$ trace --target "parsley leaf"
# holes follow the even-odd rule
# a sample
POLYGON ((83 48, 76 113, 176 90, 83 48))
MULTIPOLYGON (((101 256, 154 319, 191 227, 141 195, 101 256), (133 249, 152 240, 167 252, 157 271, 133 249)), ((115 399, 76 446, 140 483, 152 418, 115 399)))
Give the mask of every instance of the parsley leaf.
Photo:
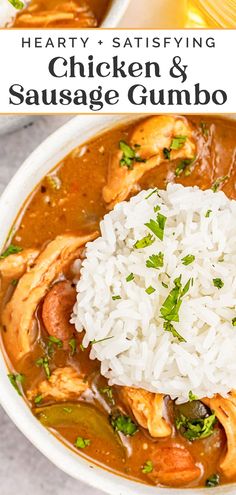
POLYGON ((153 194, 158 193, 158 188, 156 188, 149 194, 147 194, 149 195, 145 197, 145 199, 149 199, 153 194))
POLYGON ((146 461, 142 468, 142 473, 147 474, 152 472, 153 470, 153 462, 151 460, 147 460, 149 461, 146 461))
POLYGON ((34 402, 36 405, 41 403, 43 398, 44 397, 40 394, 41 395, 37 395, 34 400, 34 402))
POLYGON ((148 234, 148 235, 141 239, 135 242, 134 247, 136 249, 141 249, 147 247, 151 245, 155 242, 155 238, 150 234, 148 234))
POLYGON ((191 392, 193 391, 190 391, 189 394, 189 402, 191 402, 199 399, 198 398, 198 397, 191 392))
POLYGON ((149 268, 159 269, 159 268, 163 267, 164 263, 164 253, 160 252, 156 255, 154 254, 148 257, 150 258, 146 261, 146 266, 149 268))
POLYGON ((206 481, 205 486, 208 487, 215 487, 219 485, 220 481, 220 476, 217 474, 213 474, 213 475, 209 477, 206 481))
POLYGON ((98 344, 99 343, 109 340, 113 338, 113 336, 109 336, 111 337, 102 338, 104 339, 95 340, 95 339, 90 342, 90 345, 98 344))
POLYGON ((120 300, 121 298, 121 296, 119 295, 114 295, 116 296, 112 296, 112 300, 116 301, 114 300, 120 300))
POLYGON ((144 291, 149 295, 150 295, 156 291, 156 289, 151 286, 150 286, 144 291))
POLYGON ((187 136, 177 136, 173 138, 170 146, 170 150, 177 150, 181 149, 184 145, 187 139, 187 136))
POLYGON ((200 126, 203 136, 207 137, 209 133, 209 130, 207 126, 206 122, 202 121, 200 124, 200 126))
POLYGON ((188 418, 181 414, 175 421, 177 429, 180 430, 182 435, 190 441, 192 441, 209 437, 213 433, 213 429, 216 422, 216 418, 215 413, 205 418, 200 418, 194 419, 188 418))
POLYGON ((49 379, 51 375, 50 367, 49 366, 49 362, 47 357, 43 357, 36 360, 36 366, 41 367, 44 369, 47 379, 49 379))
POLYGON ((122 414, 115 416, 111 416, 110 420, 111 424, 115 431, 123 433, 126 436, 133 436, 137 432, 139 428, 138 427, 132 420, 129 416, 123 415, 122 414))
POLYGON ((99 390, 102 395, 106 396, 109 402, 113 405, 115 404, 115 403, 113 395, 113 391, 111 387, 107 386, 108 387, 100 388, 99 390))
POLYGON ((206 218, 209 218, 211 213, 212 213, 212 210, 209 209, 209 211, 208 209, 205 215, 206 218))
POLYGON ((69 345, 71 349, 71 354, 72 356, 75 355, 77 347, 77 342, 75 338, 71 338, 69 342, 69 345))
POLYGON ((79 436, 76 440, 74 446, 75 444, 75 447, 79 449, 83 449, 88 446, 90 445, 91 441, 88 439, 84 439, 84 438, 79 436))
POLYGON ((25 6, 24 2, 20 0, 8 0, 9 2, 15 9, 20 10, 24 8, 25 6))
POLYGON ((152 219, 147 223, 144 225, 146 226, 162 241, 163 241, 165 225, 167 218, 163 215, 160 213, 158 213, 156 219, 156 221, 152 219))
POLYGON ((163 151, 164 158, 167 160, 170 160, 170 149, 166 148, 164 148, 163 151))
POLYGON ((134 280, 134 274, 133 273, 129 273, 131 274, 126 277, 126 282, 130 282, 130 281, 134 280))
POLYGON ((222 184, 229 178, 226 174, 226 176, 219 177, 213 184, 211 188, 213 192, 217 192, 222 184))
POLYGON ((224 285, 224 281, 223 283, 222 279, 218 278, 214 278, 216 279, 213 279, 213 283, 216 288, 221 289, 224 285))
POLYGON ((182 263, 182 264, 186 266, 190 264, 195 260, 195 256, 190 254, 188 255, 187 255, 183 258, 181 259, 182 263))
POLYGON ((19 384, 22 384, 25 378, 26 377, 22 374, 16 374, 10 373, 9 375, 8 373, 8 377, 10 381, 10 382, 20 396, 22 396, 22 393, 20 389, 19 384))
POLYGON ((180 176, 184 171, 186 176, 189 175, 190 175, 191 172, 192 171, 187 168, 192 164, 193 164, 196 158, 197 157, 192 157, 194 158, 185 159, 181 160, 179 164, 176 168, 175 170, 175 174, 177 177, 180 176))
POLYGON ((235 328, 236 324, 236 318, 235 316, 232 320, 232 324, 235 328))
POLYGON ((6 250, 0 255, 0 259, 3 259, 9 256, 9 255, 16 254, 22 251, 24 249, 18 246, 16 246, 12 244, 10 244, 6 250))
POLYGON ((174 327, 172 323, 168 321, 165 321, 163 326, 165 331, 171 332, 173 336, 177 338, 179 341, 180 342, 186 342, 186 341, 177 331, 174 327))
POLYGON ((119 143, 119 147, 120 149, 123 153, 122 157, 120 161, 120 165, 121 167, 125 166, 130 170, 132 170, 135 163, 136 162, 146 162, 146 160, 141 158, 137 153, 137 151, 135 150, 124 141, 121 140, 119 143))
POLYGON ((54 336, 49 336, 48 340, 53 344, 57 345, 58 348, 62 348, 63 347, 63 343, 62 340, 61 340, 58 338, 54 336))

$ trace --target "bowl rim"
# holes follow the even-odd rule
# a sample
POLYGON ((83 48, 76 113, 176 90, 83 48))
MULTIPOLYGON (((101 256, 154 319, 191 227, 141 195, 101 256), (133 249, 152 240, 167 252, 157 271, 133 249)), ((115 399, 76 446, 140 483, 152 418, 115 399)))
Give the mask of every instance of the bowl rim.
POLYGON ((108 8, 104 18, 102 21, 101 25, 99 27, 100 29, 107 28, 112 28, 117 27, 117 26, 121 20, 125 13, 129 5, 130 1, 131 0, 111 0, 111 2, 109 6, 108 4, 108 8))
MULTIPOLYGON (((67 474, 80 481, 86 483, 111 495, 158 495, 165 494, 182 495, 184 489, 162 488, 149 486, 137 481, 130 480, 119 474, 109 471, 94 463, 82 454, 79 455, 70 449, 39 423, 24 400, 18 395, 9 382, 7 375, 8 369, 6 356, 2 347, 0 354, 0 404, 18 428, 38 450, 59 468, 67 474)), ((3 226, 0 232, 0 249, 4 244, 8 233, 23 203, 43 176, 51 170, 61 159, 78 145, 83 144, 86 140, 107 129, 140 118, 142 114, 134 115, 90 116, 76 116, 53 133, 36 148, 24 162, 13 177, 0 198, 0 217, 4 219, 3 226)), ((212 490, 211 494, 234 495, 236 484, 231 485, 224 485, 212 490)), ((184 493, 188 495, 209 493, 208 488, 192 489, 185 488, 184 493)))

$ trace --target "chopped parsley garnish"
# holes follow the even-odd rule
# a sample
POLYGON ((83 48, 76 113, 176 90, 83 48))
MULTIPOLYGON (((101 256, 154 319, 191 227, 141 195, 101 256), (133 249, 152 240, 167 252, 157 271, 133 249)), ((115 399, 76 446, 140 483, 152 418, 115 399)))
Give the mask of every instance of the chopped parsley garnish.
POLYGON ((217 192, 222 184, 229 178, 226 174, 226 176, 221 177, 216 180, 213 184, 211 188, 213 192, 217 192))
POLYGON ((63 407, 63 411, 69 414, 71 414, 72 410, 72 408, 68 407, 63 407))
POLYGON ((111 424, 115 431, 123 433, 126 436, 133 436, 138 431, 138 427, 132 420, 129 416, 123 415, 122 414, 115 416, 111 416, 110 420, 111 424))
POLYGON ((184 145, 187 139, 187 136, 177 136, 173 138, 170 146, 170 150, 177 150, 181 149, 184 145))
POLYGON ((161 210, 161 207, 158 205, 157 204, 154 208, 154 211, 155 213, 161 210))
MULTIPOLYGON (((121 167, 125 166, 130 170, 132 170, 135 163, 138 162, 145 162, 146 160, 141 158, 138 154, 136 150, 135 150, 124 141, 122 139, 119 143, 119 147, 120 149, 123 153, 122 157, 120 161, 120 165, 121 167)), ((140 146, 136 146, 137 149, 140 146)))
POLYGON ((164 330, 172 333, 173 337, 177 337, 180 342, 187 342, 177 331, 174 327, 171 322, 179 322, 179 311, 182 304, 182 300, 188 291, 191 283, 191 278, 182 288, 181 275, 173 281, 175 286, 171 291, 168 296, 164 302, 160 310, 161 316, 165 321, 164 324, 164 330))
POLYGON ((25 377, 23 374, 16 374, 10 373, 9 375, 8 373, 8 377, 10 381, 10 382, 20 396, 22 395, 19 385, 20 383, 21 385, 24 381, 25 377))
POLYGON ((151 286, 150 286, 144 291, 149 295, 150 295, 156 291, 156 289, 151 286))
POLYGON ((121 296, 119 295, 114 295, 116 296, 112 296, 112 300, 116 301, 114 300, 120 300, 121 298, 121 296))
POLYGON ((182 435, 190 441, 192 441, 209 437, 213 432, 214 425, 216 424, 216 418, 215 413, 205 418, 199 418, 195 419, 187 418, 182 414, 176 418, 175 423, 178 430, 180 430, 182 435))
POLYGON ((50 343, 57 345, 58 348, 62 348, 63 347, 63 343, 62 340, 61 340, 58 338, 54 336, 49 336, 49 339, 48 339, 50 343))
POLYGON ((14 287, 16 287, 18 283, 19 280, 18 279, 14 279, 11 281, 11 285, 14 287))
POLYGON ((189 397, 189 402, 191 402, 199 399, 198 398, 198 397, 191 392, 193 391, 190 391, 189 394, 188 399, 189 397))
POLYGON ((147 247, 151 245, 155 242, 155 238, 150 234, 148 234, 148 235, 139 240, 135 242, 134 247, 136 249, 141 249, 147 247))
POLYGON ((212 212, 213 211, 209 209, 209 211, 208 209, 205 215, 206 218, 209 218, 212 212))
POLYGON ((162 285, 164 288, 168 288, 168 285, 166 283, 162 282, 162 285))
POLYGON ((173 337, 175 337, 177 338, 179 342, 186 342, 186 341, 177 331, 174 327, 172 323, 168 321, 165 321, 163 326, 164 330, 172 333, 173 337))
POLYGON ((43 357, 36 360, 36 364, 38 367, 42 367, 44 369, 46 377, 49 379, 51 375, 50 367, 49 366, 49 362, 47 357, 43 357))
POLYGON ((44 397, 40 394, 41 395, 37 395, 34 400, 34 403, 37 405, 41 403, 43 398, 44 397))
POLYGON ((113 338, 113 336, 109 336, 111 337, 102 338, 104 339, 95 340, 95 339, 90 342, 90 345, 98 344, 99 343, 109 340, 113 338))
POLYGON ((147 460, 149 461, 146 461, 142 468, 142 473, 147 474, 152 472, 153 470, 153 462, 151 460, 147 460))
POLYGON ((158 193, 158 188, 156 188, 149 194, 147 194, 149 195, 145 197, 145 199, 149 199, 153 194, 158 193))
POLYGON ((236 326, 236 318, 235 316, 232 320, 232 325, 235 326, 236 326))
POLYGON ((80 347, 80 349, 83 353, 85 350, 85 348, 81 342, 80 347))
POLYGON ((88 446, 90 445, 91 441, 88 439, 84 439, 84 438, 79 436, 76 440, 74 446, 75 444, 75 447, 79 449, 83 449, 88 446))
POLYGON ((131 274, 126 277, 126 282, 130 282, 130 281, 134 280, 134 274, 133 273, 129 273, 131 274))
POLYGON ((71 338, 69 342, 69 345, 71 349, 71 355, 73 356, 76 352, 77 346, 77 342, 75 338, 71 338))
POLYGON ((175 175, 178 177, 184 172, 185 172, 185 176, 190 175, 191 171, 188 167, 193 164, 196 158, 197 157, 192 157, 194 158, 185 159, 181 160, 177 167, 176 167, 175 171, 175 175))
POLYGON ((18 246, 16 246, 12 244, 10 244, 6 250, 0 255, 0 259, 3 259, 9 256, 9 255, 16 254, 22 251, 24 249, 18 246))
POLYGON ((181 275, 173 281, 175 286, 171 291, 168 296, 164 302, 160 310, 162 316, 165 320, 179 322, 179 310, 181 306, 183 297, 189 289, 191 280, 191 278, 187 283, 182 289, 181 275))
POLYGON ((163 151, 164 158, 167 160, 170 160, 170 149, 166 148, 164 148, 163 151))
POLYGON ((160 213, 158 213, 156 219, 157 220, 150 219, 150 221, 144 225, 146 226, 162 241, 163 241, 165 225, 167 218, 163 215, 160 213))
POLYGON ((182 264, 186 266, 190 264, 195 260, 195 256, 190 254, 188 255, 187 255, 183 258, 181 259, 182 263, 182 264))
POLYGON ((209 133, 209 130, 207 126, 206 122, 202 121, 200 124, 200 126, 203 136, 207 137, 209 133))
POLYGON ((214 487, 218 486, 220 482, 220 478, 219 474, 213 474, 213 475, 209 477, 206 481, 205 486, 211 488, 209 487, 214 487))
POLYGON ((162 268, 164 263, 164 253, 160 252, 156 255, 156 254, 151 255, 147 261, 146 260, 146 265, 148 268, 152 268, 157 269, 162 268))
POLYGON ((24 8, 25 6, 24 2, 23 2, 20 0, 8 0, 9 2, 15 9, 20 10, 24 8))
POLYGON ((102 395, 106 396, 109 402, 113 405, 114 405, 115 401, 114 402, 113 392, 112 388, 108 386, 107 387, 101 388, 99 390, 102 395))
POLYGON ((216 279, 213 279, 213 283, 216 288, 221 289, 224 285, 224 281, 223 283, 222 279, 218 278, 214 278, 216 279))

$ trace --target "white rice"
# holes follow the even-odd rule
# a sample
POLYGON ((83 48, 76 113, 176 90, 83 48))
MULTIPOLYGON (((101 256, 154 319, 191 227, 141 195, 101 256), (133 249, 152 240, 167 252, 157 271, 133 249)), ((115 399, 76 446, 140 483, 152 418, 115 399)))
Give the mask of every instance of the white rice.
POLYGON ((101 237, 86 246, 86 259, 82 262, 81 277, 77 285, 77 301, 72 319, 78 332, 85 328, 83 344, 86 348, 90 341, 113 337, 92 345, 91 358, 101 360, 101 372, 113 384, 140 387, 151 391, 167 394, 182 401, 187 400, 190 390, 200 398, 218 393, 224 396, 231 390, 236 388, 236 329, 231 322, 236 316, 236 202, 227 198, 223 192, 202 191, 196 187, 183 187, 179 185, 168 185, 167 190, 156 192, 147 199, 152 190, 141 192, 129 201, 120 203, 101 221, 101 237), (179 322, 173 322, 174 327, 187 342, 181 342, 169 332, 164 330, 160 310, 165 300, 174 286, 174 281, 181 273, 183 285, 193 277, 193 285, 184 297, 179 313, 179 322), (151 232, 144 224, 155 217, 154 208, 160 204, 162 214, 167 217, 163 242, 156 237, 154 244, 142 249, 134 249, 134 243, 151 232), (164 266, 160 270, 146 267, 148 256, 164 252, 164 266), (195 256, 194 262, 184 267, 181 259, 190 253, 195 256), (215 278, 221 278, 224 285, 220 290, 212 284, 215 278), (150 286, 157 290, 149 296, 144 290, 150 286), (135 279, 127 283, 126 278, 131 272, 135 279), (212 210, 209 217, 205 216, 208 210, 212 210), (118 294, 122 299, 112 300, 118 294), (169 284, 167 289, 161 283, 169 284))
MULTIPOLYGON (((16 15, 18 11, 12 6, 8 0, 0 0, 0 28, 2 28, 6 26, 13 20, 16 15)), ((29 0, 22 0, 25 5, 29 3, 29 0)))

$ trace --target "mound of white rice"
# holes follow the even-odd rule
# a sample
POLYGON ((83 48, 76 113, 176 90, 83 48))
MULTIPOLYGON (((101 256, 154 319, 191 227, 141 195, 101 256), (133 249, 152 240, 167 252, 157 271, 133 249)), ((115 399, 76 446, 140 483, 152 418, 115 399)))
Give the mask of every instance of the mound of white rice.
MULTIPOLYGON (((0 26, 1 28, 4 27, 12 21, 16 15, 16 14, 18 11, 12 4, 7 0, 0 0, 0 26)), ((22 0, 25 5, 30 2, 27 0, 22 0)))
POLYGON ((81 277, 77 287, 78 295, 72 320, 79 332, 85 328, 84 347, 88 346, 90 342, 107 339, 92 345, 91 357, 101 361, 101 371, 109 380, 110 384, 140 387, 151 391, 164 393, 180 400, 187 400, 190 390, 200 398, 218 393, 224 395, 236 387, 236 319, 236 244, 236 202, 228 199, 223 192, 202 191, 196 187, 189 188, 169 184, 166 191, 143 191, 129 201, 120 203, 101 221, 101 237, 86 246, 86 258, 82 264, 81 277), (186 342, 180 340, 169 331, 165 331, 161 308, 175 285, 174 281, 181 275, 182 289, 189 280, 189 290, 181 298, 182 304, 178 312, 179 321, 170 320, 174 328, 186 342), (166 217, 163 241, 153 234, 154 243, 144 248, 135 249, 135 242, 152 233, 146 223, 157 218, 157 205, 160 213, 166 217), (158 269, 145 266, 149 257, 160 252, 164 254, 164 265, 158 269), (182 259, 189 255, 196 257, 190 264, 184 264, 182 259), (150 294, 145 291, 151 287, 156 291, 150 294))

